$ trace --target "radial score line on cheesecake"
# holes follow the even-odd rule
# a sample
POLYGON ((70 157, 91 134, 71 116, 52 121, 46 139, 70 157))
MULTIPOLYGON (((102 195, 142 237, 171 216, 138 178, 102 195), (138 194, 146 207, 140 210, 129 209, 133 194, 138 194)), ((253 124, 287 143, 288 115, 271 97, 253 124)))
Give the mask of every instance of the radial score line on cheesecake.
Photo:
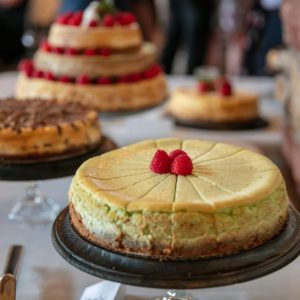
POLYGON ((195 259, 201 257, 229 254, 255 247, 270 239, 279 232, 286 222, 288 203, 284 181, 278 168, 264 156, 236 146, 200 140, 160 139, 146 141, 128 146, 88 160, 78 169, 70 187, 69 198, 71 221, 76 230, 85 238, 98 245, 119 252, 165 259, 195 259))

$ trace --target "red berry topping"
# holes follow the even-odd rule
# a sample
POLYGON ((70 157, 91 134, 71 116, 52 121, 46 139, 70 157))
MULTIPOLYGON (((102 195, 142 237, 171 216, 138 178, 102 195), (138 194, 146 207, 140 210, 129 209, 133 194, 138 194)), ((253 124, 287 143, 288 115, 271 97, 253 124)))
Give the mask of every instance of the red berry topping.
POLYGON ((92 20, 88 23, 88 27, 97 27, 98 26, 98 22, 96 20, 92 20))
POLYGON ((193 169, 193 165, 191 160, 189 156, 186 154, 181 154, 174 159, 171 166, 171 171, 173 174, 180 175, 185 175, 183 176, 189 175, 191 174, 193 169))
POLYGON ((232 94, 232 89, 230 83, 227 81, 225 81, 222 85, 219 90, 219 93, 223 96, 231 96, 232 94))
POLYGON ((104 16, 102 23, 103 26, 108 27, 113 27, 117 22, 117 20, 115 16, 110 14, 108 14, 104 16))
POLYGON ((144 77, 147 79, 153 78, 158 75, 161 71, 161 69, 158 65, 154 65, 151 67, 143 73, 144 77))
POLYGON ((212 84, 210 82, 206 81, 201 81, 199 82, 197 87, 199 92, 202 93, 204 93, 212 90, 212 84))
POLYGON ((77 55, 78 54, 78 50, 73 48, 66 48, 65 50, 65 54, 70 55, 77 55))
POLYGON ((18 69, 21 71, 33 71, 34 67, 33 65, 33 61, 30 59, 25 59, 21 60, 18 66, 18 69))
POLYGON ((41 48, 43 51, 50 52, 52 51, 52 48, 50 44, 46 41, 44 41, 41 46, 41 48))
POLYGON ((170 153, 169 154, 169 155, 172 160, 172 161, 178 156, 183 154, 187 155, 188 154, 184 151, 180 149, 176 149, 174 150, 170 153))
POLYGON ((70 18, 73 14, 74 13, 70 12, 59 16, 56 21, 56 23, 64 25, 68 24, 68 22, 70 18))
POLYGON ((136 22, 136 18, 132 13, 128 12, 125 12, 118 14, 117 18, 119 23, 123 26, 126 26, 131 24, 135 22, 136 22))
POLYGON ((89 84, 90 82, 90 80, 88 76, 83 74, 83 75, 78 76, 76 79, 76 83, 81 84, 89 84))
POLYGON ((130 75, 123 75, 125 76, 121 76, 118 80, 119 83, 130 83, 131 81, 130 75))
POLYGON ((53 52, 57 54, 63 54, 64 52, 64 48, 60 47, 53 47, 53 52))
POLYGON ((43 71, 39 70, 35 70, 34 69, 33 74, 32 76, 36 78, 43 78, 44 76, 44 75, 43 71))
POLYGON ((86 56, 93 56, 97 54, 97 50, 93 48, 89 48, 85 49, 83 54, 86 56))
POLYGON ((103 85, 111 84, 112 83, 112 79, 108 77, 100 77, 98 80, 98 84, 103 85))
POLYGON ((25 73, 28 78, 32 78, 34 74, 34 69, 28 69, 23 71, 25 72, 25 73))
POLYGON ((106 57, 110 56, 111 52, 112 51, 108 48, 102 48, 104 49, 100 49, 99 54, 104 57, 106 57))
POLYGON ((133 74, 129 75, 130 79, 130 82, 136 82, 141 80, 142 79, 142 75, 138 73, 133 74))
POLYGON ((60 82, 65 83, 70 83, 71 81, 70 77, 66 76, 60 76, 59 79, 60 82))
POLYGON ((44 73, 44 78, 47 80, 54 81, 55 80, 54 76, 51 72, 48 72, 44 73))
POLYGON ((68 25, 75 26, 79 26, 81 24, 82 20, 83 12, 79 11, 81 12, 76 12, 71 16, 73 17, 69 18, 68 23, 68 25))
POLYGON ((151 171, 155 173, 162 174, 168 173, 170 172, 171 160, 168 154, 163 150, 157 150, 152 159, 150 166, 151 171))

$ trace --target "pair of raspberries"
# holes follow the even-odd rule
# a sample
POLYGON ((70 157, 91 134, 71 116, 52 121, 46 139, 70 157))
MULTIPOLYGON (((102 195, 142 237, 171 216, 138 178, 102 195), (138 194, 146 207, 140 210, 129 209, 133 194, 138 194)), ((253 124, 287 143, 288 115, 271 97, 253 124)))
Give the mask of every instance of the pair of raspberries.
POLYGON ((151 171, 155 173, 162 174, 171 173, 177 175, 182 175, 186 176, 191 174, 193 169, 193 165, 191 159, 187 154, 187 153, 182 150, 178 149, 174 150, 168 154, 165 150, 157 150, 152 159, 150 166, 151 171))

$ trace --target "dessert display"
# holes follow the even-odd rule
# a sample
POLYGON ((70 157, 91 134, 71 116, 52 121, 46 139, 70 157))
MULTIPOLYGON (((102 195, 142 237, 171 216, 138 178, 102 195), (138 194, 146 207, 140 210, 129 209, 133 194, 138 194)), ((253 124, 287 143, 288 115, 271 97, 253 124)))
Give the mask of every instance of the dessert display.
POLYGON ((25 60, 20 63, 20 73, 16 89, 16 98, 21 99, 33 99, 37 98, 79 102, 101 111, 111 111, 136 110, 156 105, 163 101, 166 96, 166 82, 162 70, 156 63, 156 47, 150 43, 143 42, 141 31, 134 15, 128 12, 119 12, 112 6, 111 1, 103 0, 99 2, 92 2, 84 12, 67 13, 59 17, 50 29, 48 40, 43 42, 32 60, 25 60))
POLYGON ((288 202, 284 180, 278 168, 264 156, 236 146, 208 141, 199 140, 159 139, 146 141, 124 147, 90 159, 81 165, 72 181, 69 192, 69 207, 72 225, 79 234, 96 245, 118 252, 162 259, 196 259, 202 257, 218 256, 231 254, 258 246, 274 237, 286 224, 288 209, 288 202))
POLYGON ((99 125, 97 112, 87 108, 78 103, 61 103, 51 100, 47 101, 39 100, 30 100, 18 101, 10 99, 0 101, 0 162, 17 162, 38 161, 46 159, 53 159, 70 157, 84 153, 95 148, 100 145, 102 135, 99 125))
POLYGON ((196 87, 184 87, 176 89, 172 94, 167 109, 168 113, 173 116, 178 120, 189 123, 215 125, 226 125, 243 124, 255 121, 258 117, 258 97, 254 94, 243 91, 234 91, 231 86, 230 82, 224 78, 214 81, 204 79, 200 81, 196 87))

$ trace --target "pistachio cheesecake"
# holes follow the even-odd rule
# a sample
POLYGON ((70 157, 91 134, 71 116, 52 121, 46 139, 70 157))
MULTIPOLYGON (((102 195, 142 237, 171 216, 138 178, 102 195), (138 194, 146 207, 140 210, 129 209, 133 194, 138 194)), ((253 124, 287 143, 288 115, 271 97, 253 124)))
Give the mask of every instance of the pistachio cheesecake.
POLYGON ((77 103, 59 103, 55 101, 31 100, 17 101, 12 99, 0 100, 0 162, 21 162, 47 160, 73 156, 81 154, 93 149, 100 144, 102 136, 98 121, 98 116, 97 112, 89 109, 77 103))
POLYGON ((73 179, 69 191, 69 206, 71 222, 76 231, 82 236, 96 245, 118 252, 162 259, 190 259, 231 254, 258 246, 275 236, 283 227, 286 222, 288 213, 288 200, 284 181, 278 168, 264 156, 236 146, 208 141, 199 140, 159 139, 150 140, 127 146, 88 160, 80 166, 73 179))
POLYGON ((247 91, 233 91, 229 82, 223 80, 223 82, 217 84, 220 86, 215 86, 213 83, 201 82, 197 86, 189 87, 181 87, 173 91, 167 109, 168 113, 174 116, 176 119, 189 122, 200 123, 205 122, 211 124, 241 124, 257 120, 259 115, 258 110, 258 98, 256 94, 247 91))
POLYGON ((117 11, 111 1, 103 0, 99 2, 92 2, 85 11, 69 12, 58 17, 55 23, 51 26, 48 39, 43 42, 35 54, 33 60, 23 60, 19 66, 20 73, 17 82, 15 94, 18 99, 56 99, 62 101, 68 101, 79 102, 99 111, 120 111, 137 110, 157 105, 165 99, 167 91, 166 80, 162 70, 156 63, 157 59, 157 50, 154 44, 143 41, 141 30, 136 18, 132 13, 117 11))

